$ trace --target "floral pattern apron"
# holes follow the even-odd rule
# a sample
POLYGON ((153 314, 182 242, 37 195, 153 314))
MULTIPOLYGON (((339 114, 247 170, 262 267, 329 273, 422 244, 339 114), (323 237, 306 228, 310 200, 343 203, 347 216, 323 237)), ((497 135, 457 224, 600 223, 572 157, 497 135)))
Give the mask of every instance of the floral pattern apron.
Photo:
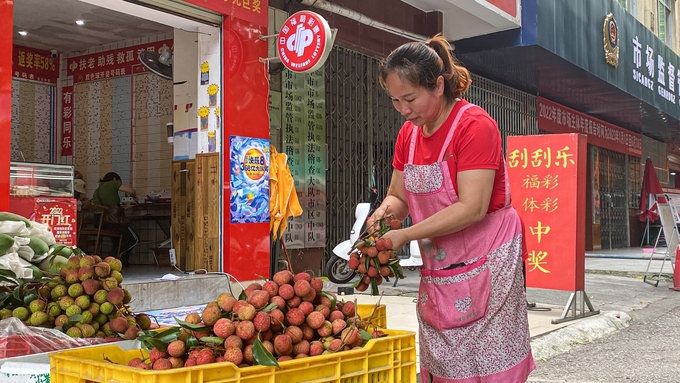
MULTIPOLYGON (((447 383, 506 383, 525 382, 535 365, 531 352, 524 286, 521 253, 522 228, 518 214, 510 204, 510 190, 506 172, 506 189, 505 208, 487 214, 483 220, 455 233, 419 241, 423 262, 417 309, 419 324, 419 344, 422 382, 447 383), (437 283, 448 278, 432 278, 432 274, 457 264, 463 264, 467 267, 477 263, 483 258, 490 277, 487 311, 485 315, 471 323, 458 327, 442 330, 423 320, 427 298, 424 282, 437 283)), ((458 201, 458 197, 453 185, 448 165, 444 157, 462 115, 473 104, 466 104, 458 112, 446 138, 437 162, 427 165, 414 165, 413 160, 420 127, 415 127, 411 137, 409 157, 404 169, 404 187, 412 222, 417 223, 458 201)), ((448 301, 444 300, 452 312, 459 302, 448 301)), ((474 301, 478 289, 474 288, 470 292, 474 301)), ((447 307, 439 307, 440 312, 445 312, 447 307)))

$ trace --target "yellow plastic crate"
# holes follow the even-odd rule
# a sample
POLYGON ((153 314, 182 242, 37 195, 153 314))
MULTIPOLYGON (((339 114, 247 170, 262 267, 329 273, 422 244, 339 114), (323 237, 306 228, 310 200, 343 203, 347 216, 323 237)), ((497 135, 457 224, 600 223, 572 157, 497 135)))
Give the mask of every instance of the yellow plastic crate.
POLYGON ((261 366, 240 368, 228 362, 160 371, 143 370, 124 366, 128 361, 136 357, 140 357, 140 350, 125 351, 116 345, 108 345, 50 353, 50 377, 52 383, 263 383, 416 383, 416 352, 415 333, 406 331, 392 330, 384 330, 388 336, 369 340, 364 348, 281 362, 280 368, 261 366), (105 357, 114 363, 104 361, 105 357))
POLYGON ((383 329, 387 328, 386 306, 382 304, 377 307, 375 304, 358 304, 356 311, 358 316, 364 320, 371 318, 371 324, 375 325, 383 329))

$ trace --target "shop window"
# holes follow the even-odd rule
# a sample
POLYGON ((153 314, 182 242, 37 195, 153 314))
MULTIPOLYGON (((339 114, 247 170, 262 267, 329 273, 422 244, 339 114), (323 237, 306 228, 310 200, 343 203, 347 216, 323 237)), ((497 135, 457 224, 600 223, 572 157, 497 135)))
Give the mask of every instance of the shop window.
POLYGON ((672 0, 658 0, 657 4, 658 20, 658 36, 660 40, 664 42, 667 46, 672 47, 673 35, 673 28, 671 14, 671 10, 672 0))

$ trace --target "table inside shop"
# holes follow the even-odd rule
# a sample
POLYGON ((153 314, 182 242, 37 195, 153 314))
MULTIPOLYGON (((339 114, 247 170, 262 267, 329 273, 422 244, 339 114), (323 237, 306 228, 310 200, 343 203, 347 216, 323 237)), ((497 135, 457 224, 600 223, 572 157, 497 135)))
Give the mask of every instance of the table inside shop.
POLYGON ((125 208, 126 216, 131 222, 142 221, 155 221, 168 240, 170 237, 171 213, 171 202, 159 202, 157 203, 145 203, 133 204, 125 208))

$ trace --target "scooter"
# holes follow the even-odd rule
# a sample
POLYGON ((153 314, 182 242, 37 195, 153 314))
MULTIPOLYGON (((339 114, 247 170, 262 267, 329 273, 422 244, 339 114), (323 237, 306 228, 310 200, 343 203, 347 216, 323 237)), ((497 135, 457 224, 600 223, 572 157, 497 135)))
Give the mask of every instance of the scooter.
MULTIPOLYGON (((371 195, 368 202, 360 203, 355 207, 355 221, 352 227, 349 239, 342 242, 333 248, 333 254, 326 265, 326 274, 330 281, 339 284, 345 284, 352 280, 355 276, 356 272, 348 267, 349 254, 354 244, 365 230, 367 221, 377 207, 379 207, 377 189, 375 188, 370 189, 371 195)), ((410 241, 408 254, 397 253, 400 260, 400 265, 413 270, 418 267, 422 266, 422 260, 417 241, 410 241)), ((394 284, 396 287, 397 278, 394 284)))

